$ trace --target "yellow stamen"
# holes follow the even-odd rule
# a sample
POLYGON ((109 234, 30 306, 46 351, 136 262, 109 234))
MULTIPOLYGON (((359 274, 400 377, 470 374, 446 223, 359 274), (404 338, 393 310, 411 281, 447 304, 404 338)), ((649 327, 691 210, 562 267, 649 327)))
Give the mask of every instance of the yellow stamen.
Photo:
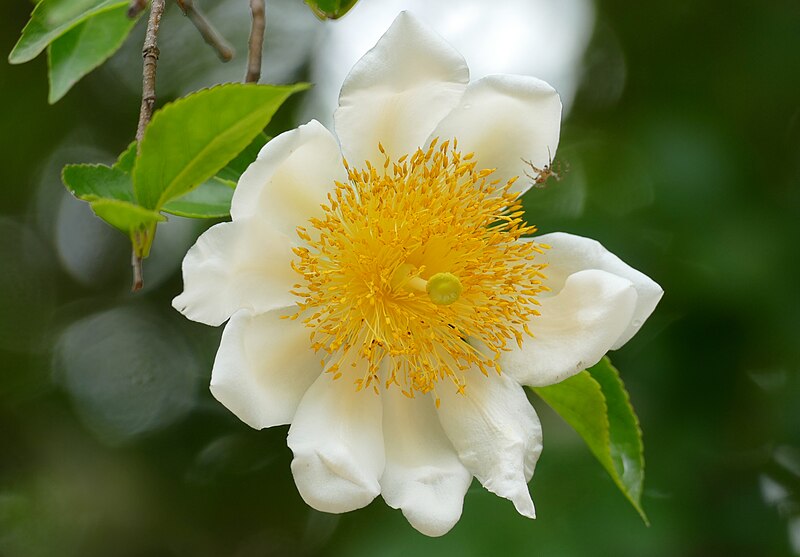
POLYGON ((322 353, 328 369, 336 377, 349 376, 358 389, 396 385, 406 397, 433 391, 439 381, 448 380, 463 394, 467 371, 475 367, 485 375, 501 371, 497 360, 510 343, 521 344, 529 320, 538 314, 536 294, 546 289, 542 284, 544 266, 533 261, 543 248, 534 242, 518 240, 536 230, 522 221, 523 209, 518 195, 510 190, 515 178, 500 186, 491 169, 477 169, 472 153, 464 155, 448 142, 433 141, 430 147, 392 161, 383 149, 384 164, 357 169, 344 162, 349 182, 337 183, 323 208, 324 215, 297 230, 303 245, 294 249, 297 258, 291 266, 302 278, 292 292, 300 298, 298 316, 311 330, 311 348, 322 353), (366 361, 367 366, 355 366, 358 360, 366 361))

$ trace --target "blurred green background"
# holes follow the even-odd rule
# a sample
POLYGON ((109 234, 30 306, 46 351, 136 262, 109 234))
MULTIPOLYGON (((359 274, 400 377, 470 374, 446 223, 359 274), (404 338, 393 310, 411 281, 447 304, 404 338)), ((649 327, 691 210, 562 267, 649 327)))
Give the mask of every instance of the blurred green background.
MULTIPOLYGON (((0 556, 219 556, 344 555, 763 556, 800 555, 800 230, 800 4, 795 0, 677 2, 597 2, 579 69, 582 79, 563 129, 559 156, 566 177, 526 197, 529 219, 545 232, 563 230, 597 238, 626 261, 660 282, 667 295, 640 334, 611 357, 624 377, 644 429, 647 466, 644 504, 653 525, 645 527, 576 435, 536 400, 545 433, 545 449, 530 487, 540 516, 533 522, 516 515, 511 504, 474 485, 466 498, 463 518, 444 539, 426 539, 379 499, 366 509, 340 516, 317 513, 302 503, 291 478, 285 427, 253 432, 209 396, 207 384, 220 331, 188 322, 170 308, 169 300, 181 290, 178 264, 203 224, 175 219, 162 228, 145 270, 148 286, 139 295, 130 295, 127 240, 95 219, 82 204, 69 198, 59 180, 60 167, 69 162, 108 162, 132 140, 138 114, 142 21, 119 56, 84 80, 56 106, 48 106, 45 57, 19 67, 0 62, 0 401, 0 556)), ((286 65, 279 79, 308 78, 324 24, 307 18, 300 1, 283 26, 293 32, 268 44, 267 64, 286 65), (284 53, 280 40, 301 47, 284 53)), ((185 68, 208 48, 195 35, 163 45, 160 102, 199 86, 201 72, 185 68)), ((9 53, 28 17, 32 4, 18 0, 0 5, 0 52, 9 53)), ((247 2, 208 2, 217 15, 237 11, 241 29, 230 38, 245 53, 247 2)), ((295 101, 276 117, 271 132, 296 126, 300 108, 295 101)), ((529 34, 542 33, 547 22, 530 20, 529 34)), ((173 13, 168 26, 189 26, 173 13)))

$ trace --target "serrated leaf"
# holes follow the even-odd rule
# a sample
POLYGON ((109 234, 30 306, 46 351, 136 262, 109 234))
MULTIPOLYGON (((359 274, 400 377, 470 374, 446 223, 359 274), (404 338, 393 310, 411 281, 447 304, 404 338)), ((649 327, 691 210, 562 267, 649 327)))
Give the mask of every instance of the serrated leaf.
POLYGON ((192 94, 166 106, 155 113, 143 137, 133 175, 134 190, 139 203, 146 208, 158 210, 168 201, 182 196, 213 176, 240 153, 261 132, 279 106, 293 93, 307 88, 306 84, 278 86, 247 84, 226 84, 192 94))
POLYGON ((65 166, 62 172, 62 179, 67 188, 75 197, 87 201, 95 201, 99 199, 107 199, 123 201, 130 203, 135 203, 130 175, 116 168, 100 165, 78 164, 65 166))
POLYGON ((356 4, 357 0, 306 0, 306 3, 315 15, 321 19, 337 19, 345 15, 356 4))
POLYGON ((99 199, 89 203, 96 215, 108 223, 112 226, 128 234, 141 228, 146 228, 158 222, 165 221, 165 217, 157 212, 146 209, 133 203, 114 199, 99 199))
POLYGON ((647 524, 648 520, 641 506, 641 498, 644 475, 643 445, 638 421, 618 372, 607 357, 596 365, 560 383, 545 387, 537 387, 532 389, 565 420, 583 439, 590 450, 609 474, 615 483, 647 524))
POLYGON ((230 212, 231 201, 236 183, 214 177, 179 198, 166 203, 161 210, 179 216, 193 218, 219 218, 229 216, 230 212))
POLYGON ((118 169, 128 174, 132 173, 135 163, 137 155, 137 141, 132 141, 125 150, 120 154, 115 162, 112 166, 113 168, 118 169))
POLYGON ((50 90, 47 101, 52 104, 62 98, 77 81, 107 60, 123 43, 136 21, 127 17, 127 4, 120 5, 92 15, 50 43, 48 49, 50 90))
POLYGON ((8 57, 10 63, 17 64, 26 62, 34 58, 39 54, 53 41, 88 18, 103 11, 127 5, 127 0, 43 0, 36 5, 31 15, 31 18, 24 28, 20 38, 8 57))

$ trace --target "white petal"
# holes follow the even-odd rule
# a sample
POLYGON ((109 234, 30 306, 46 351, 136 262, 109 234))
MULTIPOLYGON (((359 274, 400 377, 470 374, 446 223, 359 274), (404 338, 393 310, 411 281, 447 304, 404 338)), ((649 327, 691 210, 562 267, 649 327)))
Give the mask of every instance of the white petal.
POLYGON ((383 392, 383 428, 386 451, 386 468, 380 481, 382 496, 389 506, 401 509, 404 515, 414 528, 428 536, 440 536, 448 532, 460 518, 465 494, 473 477, 460 461, 456 452, 440 425, 431 396, 419 395, 413 399, 406 398, 395 385, 383 392))
POLYGON ((348 162, 355 167, 362 168, 366 159, 378 168, 384 160, 378 149, 379 141, 394 158, 413 152, 423 144, 436 125, 457 103, 469 78, 468 69, 462 56, 436 34, 406 12, 402 12, 372 50, 365 54, 353 68, 343 84, 338 107, 334 115, 335 128, 348 162))
POLYGON ((256 429, 290 423, 302 397, 322 371, 320 359, 310 348, 309 330, 300 320, 280 319, 284 315, 291 315, 297 311, 296 306, 254 315, 244 310, 234 314, 225 328, 213 368, 210 388, 213 396, 244 422, 256 429))
POLYGON ((321 374, 303 397, 289 431, 287 442, 295 455, 291 466, 297 487, 304 501, 312 507, 323 512, 340 513, 364 507, 380 493, 379 479, 383 473, 385 461, 382 421, 381 396, 368 389, 358 391, 349 376, 355 371, 347 365, 344 377, 334 381, 330 373, 321 374))
POLYGON ((342 157, 336 138, 318 122, 313 121, 275 137, 264 146, 257 158, 241 176, 232 200, 231 215, 236 220, 256 215, 291 238, 296 238, 296 226, 307 224, 310 218, 322 216, 321 204, 328 202, 326 196, 333 188, 335 180, 346 181, 347 176, 342 163, 342 157))
POLYGON ((535 510, 527 487, 542 449, 542 436, 540 423, 521 386, 508 374, 484 376, 477 370, 472 370, 467 382, 465 394, 461 395, 448 385, 436 390, 441 399, 439 415, 443 428, 456 449, 461 460, 470 472, 490 491, 513 502, 519 514, 535 519, 535 510))
POLYGON ((588 269, 600 269, 624 278, 632 282, 637 292, 637 302, 629 325, 612 345, 610 349, 618 349, 631 339, 651 314, 663 295, 663 289, 649 277, 628 265, 606 249, 597 241, 583 237, 560 232, 537 236, 535 241, 552 246, 539 258, 550 265, 545 272, 548 278, 547 285, 556 292, 561 288, 569 275, 578 271, 588 269))
POLYGON ((493 179, 499 179, 502 183, 515 176, 519 176, 514 191, 524 191, 532 185, 532 179, 525 177, 525 173, 534 174, 528 162, 541 169, 555 157, 560 135, 561 103, 557 92, 545 82, 529 76, 509 75, 492 75, 473 82, 467 88, 458 105, 437 127, 431 136, 443 140, 455 137, 462 152, 473 152, 479 168, 496 168, 493 179))
POLYGON ((215 225, 202 234, 188 252, 182 264, 184 285, 184 291, 172 301, 173 306, 189 319, 214 326, 221 324, 239 309, 246 309, 258 313, 288 306, 296 302, 296 298, 288 292, 299 276, 291 269, 290 263, 293 257, 289 239, 263 223, 260 219, 252 218, 215 225))
POLYGON ((535 338, 525 338, 521 348, 502 354, 500 362, 501 368, 523 384, 534 386, 542 386, 557 383, 597 363, 610 348, 629 323, 636 304, 637 295, 633 284, 626 279, 605 271, 595 270, 586 270, 570 275, 558 294, 541 300, 540 315, 531 319, 528 324, 535 338))

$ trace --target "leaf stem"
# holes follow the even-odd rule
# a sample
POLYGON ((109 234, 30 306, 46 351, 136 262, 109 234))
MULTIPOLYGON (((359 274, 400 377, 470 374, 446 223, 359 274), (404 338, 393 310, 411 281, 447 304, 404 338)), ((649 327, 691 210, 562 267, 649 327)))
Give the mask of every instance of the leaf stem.
POLYGON ((184 15, 188 17, 197 29, 206 43, 215 49, 218 56, 222 62, 227 62, 231 60, 235 53, 234 49, 227 41, 214 27, 199 8, 195 6, 193 0, 176 0, 184 15))
POLYGON ((252 24, 249 42, 248 62, 245 83, 257 83, 261 76, 262 58, 262 54, 266 22, 265 19, 265 0, 250 0, 250 8, 252 16, 252 24))

